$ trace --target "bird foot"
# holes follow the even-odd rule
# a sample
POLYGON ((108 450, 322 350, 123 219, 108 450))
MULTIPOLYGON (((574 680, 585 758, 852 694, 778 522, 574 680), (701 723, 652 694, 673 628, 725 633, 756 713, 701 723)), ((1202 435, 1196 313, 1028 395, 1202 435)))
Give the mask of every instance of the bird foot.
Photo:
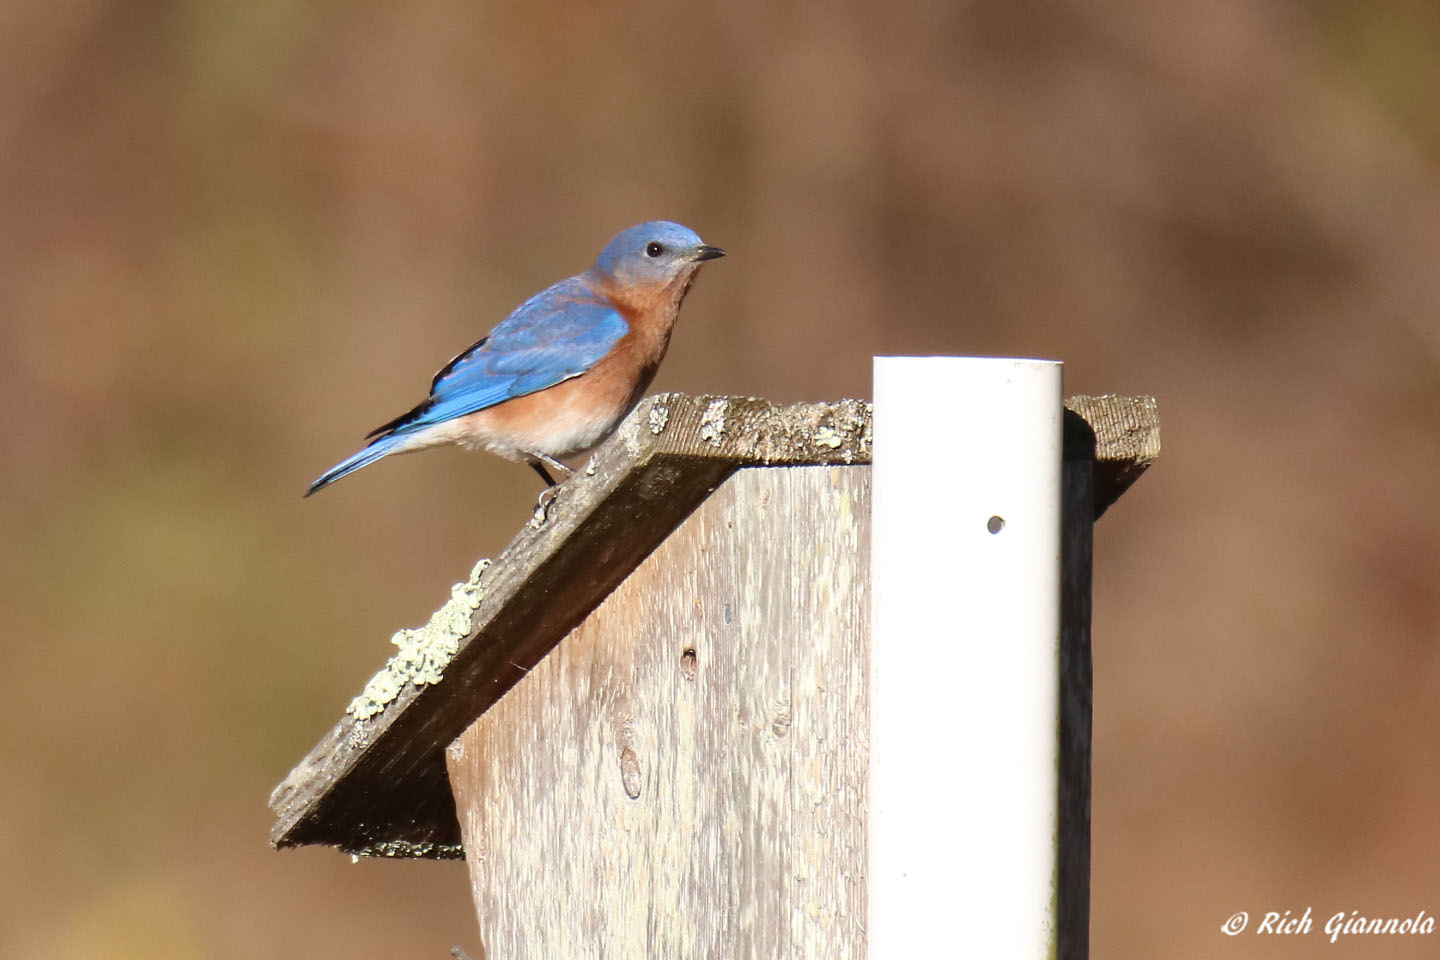
POLYGON ((529 525, 535 529, 543 526, 547 519, 549 508, 556 498, 559 488, 551 486, 544 489, 540 494, 529 525))

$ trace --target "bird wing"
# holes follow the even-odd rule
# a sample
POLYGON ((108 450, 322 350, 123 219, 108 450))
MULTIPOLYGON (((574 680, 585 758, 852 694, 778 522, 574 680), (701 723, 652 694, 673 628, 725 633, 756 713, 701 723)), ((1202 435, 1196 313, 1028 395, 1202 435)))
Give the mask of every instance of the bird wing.
POLYGON ((543 390, 585 372, 603 357, 629 330, 627 322, 612 306, 597 297, 579 278, 570 278, 527 300, 488 335, 452 360, 435 375, 429 398, 410 412, 373 431, 371 435, 407 433, 493 406, 506 400, 543 390))

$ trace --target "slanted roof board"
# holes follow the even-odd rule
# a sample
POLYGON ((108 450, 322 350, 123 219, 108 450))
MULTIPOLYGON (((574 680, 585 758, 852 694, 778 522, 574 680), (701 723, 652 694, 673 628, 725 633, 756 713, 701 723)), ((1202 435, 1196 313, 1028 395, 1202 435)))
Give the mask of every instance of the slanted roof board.
MULTIPOLYGON (((777 405, 760 399, 662 394, 647 398, 593 458, 589 468, 561 486, 542 523, 529 523, 467 589, 474 608, 438 683, 404 683, 383 709, 361 720, 347 713, 275 790, 270 803, 278 818, 270 836, 276 847, 325 843, 359 855, 460 857, 459 832, 444 763, 444 748, 571 630, 735 469, 756 466, 870 463, 870 406, 862 401, 777 405)), ((1158 456, 1158 425, 1153 398, 1079 397, 1066 402, 1095 431, 1097 515, 1158 456)), ((1067 416, 1066 435, 1086 429, 1067 416)))

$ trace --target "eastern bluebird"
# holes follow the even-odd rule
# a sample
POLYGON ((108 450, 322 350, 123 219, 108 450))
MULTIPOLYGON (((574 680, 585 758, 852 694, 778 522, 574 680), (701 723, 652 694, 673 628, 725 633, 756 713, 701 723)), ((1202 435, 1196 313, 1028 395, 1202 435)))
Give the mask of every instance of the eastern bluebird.
POLYGON ((725 255, 722 249, 705 245, 694 231, 673 222, 652 221, 625 229, 610 240, 589 270, 557 283, 523 303, 487 335, 450 361, 434 376, 428 398, 408 412, 370 432, 368 445, 323 474, 306 490, 307 497, 336 480, 383 457, 453 442, 531 464, 549 486, 555 485, 546 465, 568 475, 574 472, 558 460, 596 448, 640 400, 664 356, 681 303, 701 263, 725 255))

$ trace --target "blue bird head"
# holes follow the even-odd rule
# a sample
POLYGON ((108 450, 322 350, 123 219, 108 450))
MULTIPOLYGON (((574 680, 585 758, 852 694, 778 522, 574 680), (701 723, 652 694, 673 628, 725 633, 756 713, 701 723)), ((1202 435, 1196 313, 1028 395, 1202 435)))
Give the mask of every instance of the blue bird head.
POLYGON ((704 244, 695 232, 679 224, 667 221, 651 221, 627 228, 612 238, 598 256, 594 266, 596 272, 610 277, 624 286, 667 286, 681 278, 688 278, 701 262, 724 256, 724 250, 704 244))

